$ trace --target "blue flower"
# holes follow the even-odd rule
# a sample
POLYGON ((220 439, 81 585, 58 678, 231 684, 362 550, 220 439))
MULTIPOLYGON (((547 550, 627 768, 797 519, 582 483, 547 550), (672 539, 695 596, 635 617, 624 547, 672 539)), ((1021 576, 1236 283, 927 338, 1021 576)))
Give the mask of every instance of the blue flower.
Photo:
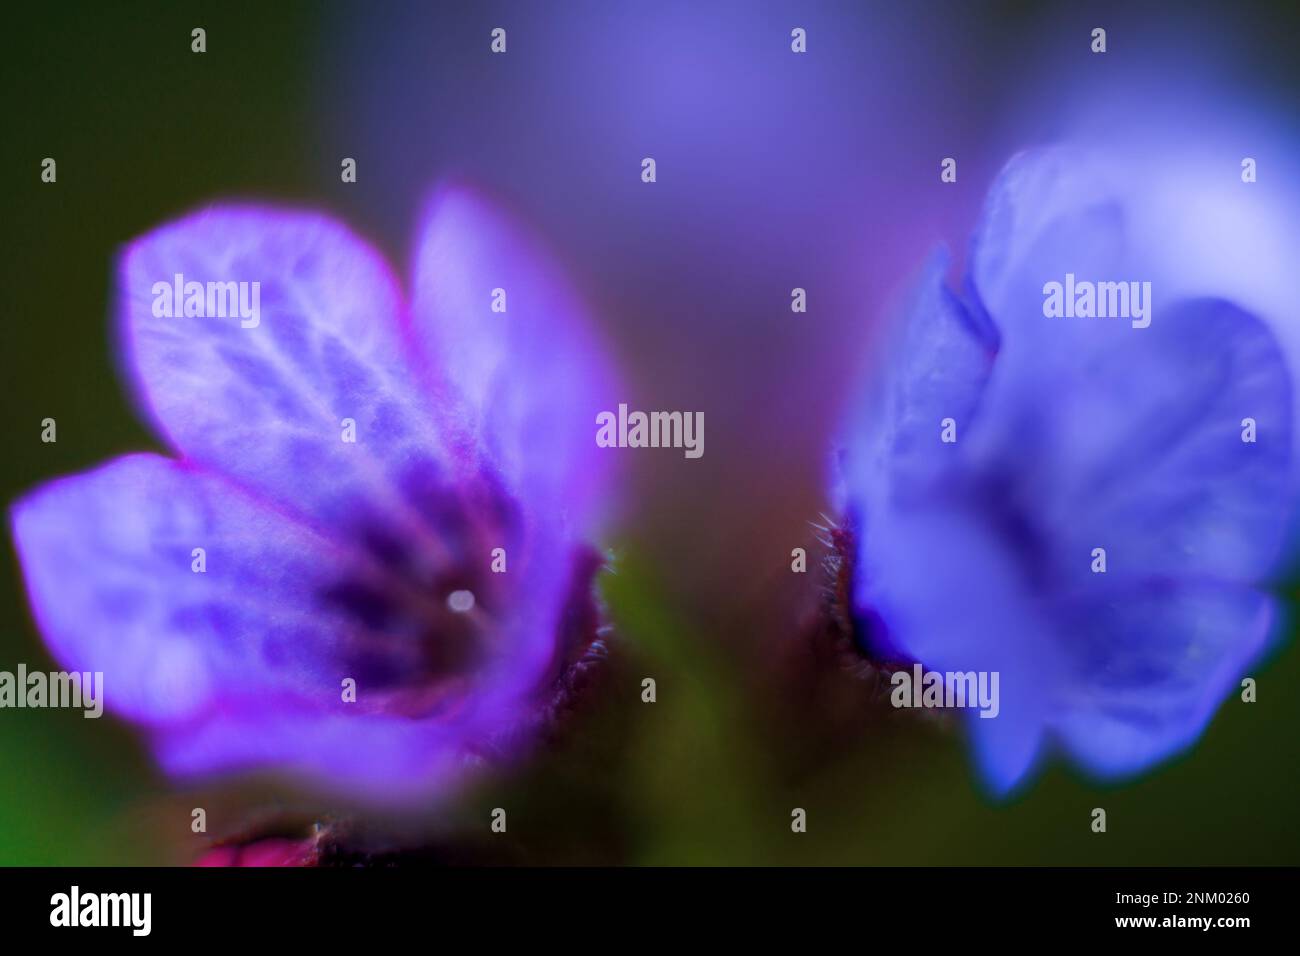
POLYGON ((342 225, 320 214, 258 206, 218 205, 161 227, 130 244, 121 260, 118 331, 140 406, 176 455, 132 454, 38 488, 12 507, 12 528, 35 617, 53 654, 71 669, 103 672, 108 707, 146 729, 164 767, 181 776, 241 769, 280 770, 371 799, 427 795, 457 782, 467 765, 512 749, 545 706, 568 654, 594 640, 590 535, 610 498, 607 466, 591 438, 596 412, 616 398, 605 352, 560 272, 519 228, 473 191, 454 185, 437 192, 423 218, 408 297, 379 255, 342 225))
POLYGON ((1222 298, 1169 300, 1153 285, 1149 328, 1125 318, 1045 315, 1048 283, 1150 280, 1155 253, 1126 232, 1126 203, 1084 153, 1047 150, 1016 156, 992 189, 971 249, 967 280, 959 297, 945 286, 946 255, 935 254, 883 352, 883 368, 853 405, 841 438, 839 490, 853 529, 851 598, 861 646, 881 660, 915 660, 931 671, 998 671, 1001 701, 997 718, 969 717, 975 755, 990 789, 1002 794, 1023 780, 1051 746, 1102 779, 1134 774, 1191 745, 1276 635, 1280 606, 1267 587, 1283 556, 1293 500, 1292 388, 1289 371, 1272 333, 1259 319, 1222 298))

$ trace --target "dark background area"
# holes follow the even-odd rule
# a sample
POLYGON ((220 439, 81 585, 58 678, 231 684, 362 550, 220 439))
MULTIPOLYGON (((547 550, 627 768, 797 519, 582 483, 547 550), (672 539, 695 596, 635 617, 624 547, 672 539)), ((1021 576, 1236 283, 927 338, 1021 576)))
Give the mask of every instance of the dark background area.
MULTIPOLYGON (((1266 101, 1294 123, 1300 112, 1297 4, 765 3, 166 3, 25 5, 6 12, 0 51, 3 97, 3 441, 0 499, 129 451, 160 447, 128 403, 109 336, 115 256, 126 241, 199 204, 240 196, 326 208, 380 246, 404 276, 421 198, 444 175, 480 181, 540 231, 583 289, 626 371, 632 407, 704 410, 706 457, 638 457, 623 521, 611 530, 622 568, 605 588, 621 640, 609 687, 568 741, 517 774, 430 812, 424 823, 454 858, 569 863, 1296 863, 1300 657, 1293 641, 1258 669, 1259 703, 1228 701, 1192 753, 1125 785, 1097 786, 1055 763, 1019 798, 996 804, 983 795, 958 732, 861 709, 848 678, 807 670, 796 649, 818 582, 788 575, 790 548, 815 547, 808 523, 826 508, 826 442, 883 309, 935 240, 948 240, 959 256, 990 181, 1011 151, 1057 133, 1059 114, 1023 109, 1027 91, 1044 103, 1100 64, 1086 50, 1090 26, 1106 25, 1111 49, 1103 65, 1183 64, 1164 78, 1173 90, 1211 68, 1256 105, 1266 101), (491 806, 511 807, 510 846, 478 844, 491 806), (940 186, 938 160, 960 156, 959 183, 940 186), (659 181, 650 190, 638 180, 642 156, 657 158, 659 181), (790 27, 809 30, 809 55, 789 54, 790 27), (789 289, 809 289, 809 314, 789 313, 789 289), (488 54, 489 30, 507 27, 509 53, 488 54), (640 703, 640 677, 658 679, 659 703, 640 703), (790 833, 790 807, 808 809, 809 833, 790 833), (1108 809, 1109 833, 1089 832, 1092 807, 1108 809), (357 158, 358 183, 340 183, 339 161, 357 158), (40 183, 40 161, 57 159, 58 184, 40 183), (39 441, 44 417, 58 420, 58 443, 39 441), (208 52, 191 53, 190 30, 206 28, 208 52)), ((206 806, 214 835, 299 804, 272 786, 174 786, 160 777, 131 727, 70 712, 0 711, 0 863, 184 862, 192 853, 190 807, 206 806)), ((0 669, 53 667, 31 622, 11 546, 0 570, 0 669)))

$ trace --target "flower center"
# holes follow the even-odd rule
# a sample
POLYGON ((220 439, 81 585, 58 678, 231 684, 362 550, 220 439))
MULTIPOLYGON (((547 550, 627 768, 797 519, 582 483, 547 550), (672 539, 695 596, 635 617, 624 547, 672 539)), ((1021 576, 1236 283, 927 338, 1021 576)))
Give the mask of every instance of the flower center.
POLYGON ((494 620, 506 606, 510 575, 493 571, 493 553, 509 553, 520 536, 517 506, 490 474, 473 480, 454 485, 425 481, 407 491, 409 509, 403 522, 361 509, 347 530, 356 557, 320 596, 325 606, 342 616, 347 635, 335 658, 342 675, 357 680, 357 703, 367 710, 421 716, 456 706, 493 654, 494 620))

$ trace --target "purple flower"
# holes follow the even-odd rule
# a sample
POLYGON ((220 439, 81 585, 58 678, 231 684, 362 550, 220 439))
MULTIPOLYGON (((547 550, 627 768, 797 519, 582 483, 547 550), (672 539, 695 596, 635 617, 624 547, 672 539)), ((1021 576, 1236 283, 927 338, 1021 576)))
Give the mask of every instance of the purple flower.
POLYGON ((164 766, 178 776, 256 767, 283 770, 361 796, 398 798, 440 790, 480 755, 510 751, 539 711, 571 648, 594 639, 593 574, 598 564, 585 542, 607 501, 609 477, 593 440, 595 414, 610 403, 614 379, 579 303, 533 243, 475 193, 448 186, 430 200, 418 239, 409 300, 378 253, 323 214, 255 206, 215 205, 131 242, 120 264, 119 333, 139 403, 178 457, 136 453, 39 488, 13 506, 11 520, 33 612, 53 654, 70 669, 103 671, 108 706, 146 729, 164 766))
POLYGON ((885 359, 886 368, 854 406, 842 440, 841 491, 853 530, 851 596, 860 647, 878 660, 919 662, 930 671, 999 673, 1000 713, 987 719, 968 712, 974 749, 990 788, 1004 793, 1025 777, 1050 744, 1101 778, 1133 774, 1191 745, 1276 632, 1280 607, 1265 585, 1280 561, 1293 500, 1291 377, 1273 336, 1261 321, 1225 300, 1162 298, 1159 282, 1151 289, 1147 328, 1139 317, 1046 316, 1049 282, 1138 282, 1151 276, 1159 250, 1147 247, 1125 228, 1129 212, 1097 165, 1084 154, 1045 150, 1013 159, 991 191, 972 249, 962 298, 945 288, 946 256, 931 259, 885 359))

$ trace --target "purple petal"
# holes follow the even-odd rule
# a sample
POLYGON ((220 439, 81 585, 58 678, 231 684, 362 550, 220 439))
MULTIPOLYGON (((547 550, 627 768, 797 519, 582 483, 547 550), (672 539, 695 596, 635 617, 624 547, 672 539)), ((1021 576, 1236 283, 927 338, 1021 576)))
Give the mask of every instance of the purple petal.
POLYGON ((121 266, 121 332, 142 401, 175 448, 188 458, 236 476, 333 530, 358 523, 357 504, 364 502, 390 525, 409 523, 415 511, 404 490, 409 481, 446 471, 450 455, 426 392, 412 377, 412 353, 403 337, 401 292, 379 255, 343 227, 321 215, 248 206, 210 208, 160 228, 129 245, 121 266), (259 309, 255 318, 154 314, 177 274, 197 283, 243 283, 251 315, 253 283, 258 283, 259 309), (347 421, 355 422, 355 442, 346 441, 347 421))
POLYGON ((507 729, 526 713, 527 697, 553 653, 567 567, 563 560, 544 561, 523 550, 510 576, 518 592, 500 603, 496 650, 481 667, 426 684, 406 680, 428 664, 420 655, 420 633, 392 609, 401 607, 390 573, 362 550, 348 550, 214 472, 151 455, 132 455, 95 470, 47 484, 14 505, 11 523, 35 616, 55 656, 69 669, 103 672, 107 705, 125 716, 152 726, 164 764, 175 773, 193 774, 248 767, 269 767, 305 774, 362 792, 430 786, 478 745, 507 729), (342 681, 350 677, 357 681, 357 703, 342 701, 342 681), (194 548, 203 548, 204 570, 196 571, 194 548))
POLYGON ((415 798, 462 784, 472 768, 474 754, 465 748, 455 726, 383 715, 344 713, 345 704, 338 703, 337 712, 305 711, 295 702, 283 707, 273 698, 263 698, 255 709, 251 700, 240 700, 205 714, 202 720, 163 728, 154 735, 155 751, 163 767, 174 776, 191 779, 261 767, 366 798, 369 802, 405 804, 415 798))
POLYGON ((431 359, 445 370, 451 385, 464 400, 466 418, 509 485, 522 489, 530 501, 561 503, 577 521, 601 504, 611 453, 595 445, 597 413, 614 408, 627 397, 618 393, 602 346, 579 299, 563 279, 563 272, 532 239, 477 194, 460 186, 439 190, 427 208, 415 260, 414 332, 431 359), (505 311, 493 311, 494 289, 504 292, 505 311))
POLYGON ((340 622, 313 613, 316 593, 326 584, 321 569, 336 551, 326 540, 213 475, 151 454, 122 457, 89 473, 55 480, 19 500, 11 510, 12 527, 33 610, 49 645, 60 661, 74 669, 105 672, 106 697, 112 707, 137 720, 179 720, 203 713, 231 680, 256 692, 274 679, 307 695, 329 691, 328 656, 321 652, 337 635, 340 622), (195 572, 195 548, 203 548, 204 572, 195 572))

